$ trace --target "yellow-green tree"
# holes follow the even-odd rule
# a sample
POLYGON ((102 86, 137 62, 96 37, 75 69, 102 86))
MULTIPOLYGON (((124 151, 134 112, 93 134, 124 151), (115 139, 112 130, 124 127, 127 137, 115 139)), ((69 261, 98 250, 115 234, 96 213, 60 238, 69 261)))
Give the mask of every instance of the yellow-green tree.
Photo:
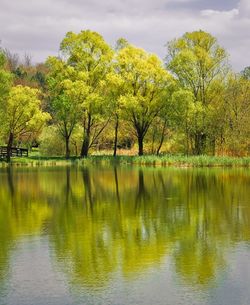
POLYGON ((14 140, 22 137, 27 136, 40 131, 46 121, 50 119, 50 115, 47 113, 42 111, 41 106, 41 102, 38 97, 39 92, 37 89, 33 89, 29 87, 23 86, 17 85, 19 86, 12 87, 5 101, 1 103, 1 115, 3 123, 3 129, 8 142, 7 149, 7 160, 10 161, 11 153, 11 147, 13 146, 14 140))
POLYGON ((57 126, 60 134, 65 142, 65 155, 67 159, 70 157, 70 140, 73 133, 82 116, 83 104, 86 98, 88 90, 85 80, 85 74, 77 71, 72 67, 68 65, 62 60, 51 56, 47 61, 49 68, 49 73, 47 79, 51 109, 55 123, 57 126))
POLYGON ((107 109, 108 100, 104 93, 105 93, 105 87, 106 75, 110 70, 113 57, 113 52, 110 46, 105 41, 101 35, 93 31, 86 30, 77 34, 72 32, 67 33, 61 44, 60 49, 67 65, 72 67, 84 78, 84 82, 86 86, 86 94, 84 93, 82 112, 81 124, 84 130, 83 141, 81 152, 82 157, 87 156, 90 148, 95 144, 98 138, 107 125, 110 119, 108 108, 107 109))
POLYGON ((163 68, 162 63, 156 55, 148 53, 142 49, 129 45, 119 51, 116 59, 117 61, 117 73, 122 77, 124 84, 124 92, 120 99, 122 106, 123 115, 126 120, 130 122, 132 126, 138 141, 139 155, 143 155, 143 144, 145 136, 152 123, 156 117, 164 107, 166 102, 167 91, 173 80, 169 73, 163 68))
POLYGON ((227 153, 240 156, 249 154, 250 150, 250 123, 249 125, 250 117, 250 80, 232 74, 228 79, 225 91, 223 97, 224 97, 223 112, 223 120, 221 120, 221 124, 224 129, 222 145, 224 149, 226 149, 227 153))
POLYGON ((5 67, 6 65, 6 59, 4 53, 0 51, 0 99, 3 99, 8 92, 9 89, 11 84, 12 77, 10 73, 9 73, 5 67))
POLYGON ((194 145, 191 146, 193 154, 203 154, 208 151, 207 147, 210 140, 208 131, 209 119, 208 112, 211 112, 215 96, 214 91, 215 82, 218 80, 222 82, 228 70, 227 59, 227 52, 218 44, 217 39, 210 34, 203 31, 195 31, 190 33, 186 33, 180 38, 172 41, 168 43, 167 67, 176 76, 182 88, 189 90, 193 94, 195 115, 190 130, 190 143, 194 145))
MULTIPOLYGON (((5 66, 6 66, 6 59, 4 53, 0 51, 0 113, 1 125, 3 125, 2 119, 3 121, 4 119, 4 111, 3 106, 6 101, 7 96, 12 84, 12 77, 10 73, 7 70, 5 66)), ((3 136, 3 131, 1 127, 0 132, 0 136, 3 136)))

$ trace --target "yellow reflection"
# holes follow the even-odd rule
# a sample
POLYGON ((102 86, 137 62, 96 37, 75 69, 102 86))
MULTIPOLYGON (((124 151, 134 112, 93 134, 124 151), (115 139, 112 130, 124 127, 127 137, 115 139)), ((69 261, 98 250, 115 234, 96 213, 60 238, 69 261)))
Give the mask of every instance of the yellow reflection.
POLYGON ((70 168, 43 170, 38 169, 9 171, 1 173, 0 198, 0 258, 0 276, 4 273, 9 260, 10 250, 18 239, 25 235, 48 234, 51 250, 56 261, 73 283, 93 288, 104 287, 117 271, 130 280, 161 265, 169 258, 173 262, 177 277, 193 287, 204 287, 214 281, 217 274, 226 268, 226 255, 228 250, 239 242, 250 241, 250 216, 249 191, 250 173, 245 170, 230 170, 162 169, 98 168, 93 166, 80 169, 70 168))

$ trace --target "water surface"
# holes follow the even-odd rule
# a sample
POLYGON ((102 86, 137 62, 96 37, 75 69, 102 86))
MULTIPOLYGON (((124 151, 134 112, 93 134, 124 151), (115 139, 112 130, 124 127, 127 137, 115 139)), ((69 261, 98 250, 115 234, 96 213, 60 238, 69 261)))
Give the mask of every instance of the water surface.
POLYGON ((245 169, 186 169, 88 166, 83 168, 68 167, 60 168, 9 168, 0 170, 0 305, 74 305, 78 304, 143 305, 157 304, 162 305, 204 305, 250 305, 250 171, 245 169))

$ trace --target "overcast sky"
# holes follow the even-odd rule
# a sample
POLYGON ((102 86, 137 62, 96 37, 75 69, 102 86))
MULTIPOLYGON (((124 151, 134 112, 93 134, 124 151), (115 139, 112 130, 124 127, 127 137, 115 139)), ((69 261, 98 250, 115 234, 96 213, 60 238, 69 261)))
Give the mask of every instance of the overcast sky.
POLYGON ((180 36, 185 32, 202 29, 211 33, 217 37, 220 44, 228 50, 233 68, 237 71, 250 64, 250 0, 0 0, 0 34, 1 46, 19 54, 29 53, 32 57, 34 63, 45 60, 48 55, 54 55, 58 54, 59 43, 68 31, 78 32, 85 29, 95 30, 102 34, 111 45, 120 37, 124 37, 132 43, 149 51, 157 53, 163 59, 166 54, 165 45, 167 41, 180 36))

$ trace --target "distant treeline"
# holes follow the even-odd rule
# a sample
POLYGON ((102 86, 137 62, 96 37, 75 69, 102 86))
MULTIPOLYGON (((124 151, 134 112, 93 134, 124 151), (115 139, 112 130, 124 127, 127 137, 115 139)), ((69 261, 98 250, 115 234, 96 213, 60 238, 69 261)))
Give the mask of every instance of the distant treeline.
POLYGON ((233 155, 237 156, 250 155, 250 67, 246 67, 241 73, 234 73, 230 67, 226 50, 219 45, 216 38, 202 30, 188 33, 168 43, 165 60, 160 60, 157 56, 131 44, 123 38, 119 39, 114 48, 107 44, 101 35, 88 29, 79 33, 68 32, 60 45, 60 56, 48 58, 45 63, 33 65, 30 56, 26 56, 22 62, 18 55, 4 49, 0 49, 0 143, 10 148, 17 145, 28 146, 39 146, 40 152, 45 155, 74 155, 87 156, 90 150, 112 150, 115 156, 118 149, 138 149, 139 156, 144 153, 157 154, 165 152, 199 155, 203 154, 216 155, 233 155))

